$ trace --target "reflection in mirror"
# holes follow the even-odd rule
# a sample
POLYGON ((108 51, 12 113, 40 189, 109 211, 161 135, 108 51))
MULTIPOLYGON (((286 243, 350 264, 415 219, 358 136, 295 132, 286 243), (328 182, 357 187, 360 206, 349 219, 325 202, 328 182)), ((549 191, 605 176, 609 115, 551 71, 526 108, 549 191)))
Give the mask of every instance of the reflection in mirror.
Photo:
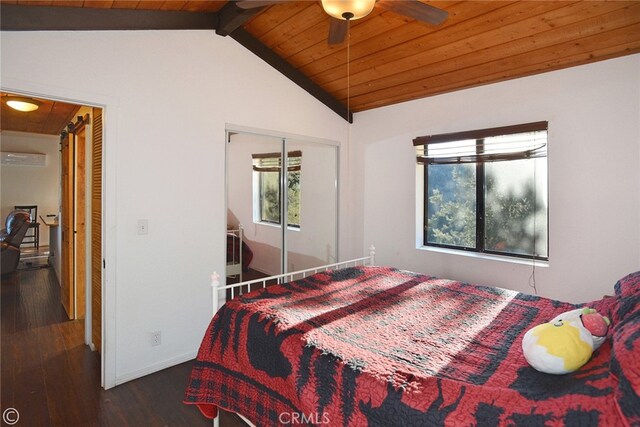
POLYGON ((336 238, 337 228, 337 147, 323 144, 287 139, 287 153, 300 153, 300 169, 297 175, 288 174, 294 179, 293 184, 289 179, 289 186, 298 189, 297 195, 294 191, 288 199, 288 211, 290 216, 298 215, 299 221, 299 227, 288 227, 285 232, 285 261, 288 271, 295 271, 319 266, 337 262, 336 238))
MULTIPOLYGON (((244 255, 251 251, 251 262, 244 266, 244 274, 251 270, 268 275, 282 274, 282 232, 279 226, 279 214, 273 215, 273 207, 269 203, 279 203, 279 191, 273 200, 275 190, 279 188, 278 172, 275 172, 275 183, 273 179, 274 172, 254 171, 254 154, 277 153, 275 160, 279 161, 282 148, 282 139, 253 134, 235 133, 230 138, 227 148, 227 230, 233 230, 242 224, 243 231, 244 255)), ((234 261, 229 243, 227 245, 227 263, 234 261)), ((245 274, 244 280, 250 280, 252 276, 245 274)))
MULTIPOLYGON (((302 140, 295 140, 270 136, 234 132, 230 134, 227 150, 227 255, 228 273, 236 273, 228 266, 239 261, 238 256, 242 258, 244 280, 324 265, 337 261, 337 146, 302 140), (234 244, 230 235, 233 229, 238 231, 240 224, 243 232, 242 245, 234 244), (242 247, 242 254, 236 253, 238 246, 242 247), (286 218, 286 226, 282 227, 282 218, 286 218)), ((227 274, 227 283, 239 282, 239 276, 227 274)))

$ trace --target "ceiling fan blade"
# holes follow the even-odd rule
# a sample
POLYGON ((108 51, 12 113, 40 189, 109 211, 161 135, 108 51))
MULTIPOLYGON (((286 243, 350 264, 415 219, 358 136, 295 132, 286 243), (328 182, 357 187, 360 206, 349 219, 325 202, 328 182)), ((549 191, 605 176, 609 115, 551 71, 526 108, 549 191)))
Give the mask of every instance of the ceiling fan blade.
POLYGON ((237 7, 243 9, 248 9, 259 8, 276 4, 284 2, 286 0, 240 0, 235 2, 237 7))
POLYGON ((330 17, 330 22, 328 40, 328 45, 336 45, 342 43, 345 39, 347 34, 349 23, 348 21, 330 17))
POLYGON ((416 20, 435 25, 440 24, 446 20, 449 12, 421 2, 417 0, 379 0, 378 5, 386 9, 405 16, 412 18, 416 20))

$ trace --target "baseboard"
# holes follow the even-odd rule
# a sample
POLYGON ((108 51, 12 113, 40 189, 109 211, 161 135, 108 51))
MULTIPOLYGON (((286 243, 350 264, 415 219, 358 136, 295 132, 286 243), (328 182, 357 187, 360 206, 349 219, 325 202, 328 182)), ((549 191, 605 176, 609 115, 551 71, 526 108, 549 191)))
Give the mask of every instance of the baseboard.
POLYGON ((197 355, 197 351, 193 351, 152 365, 146 368, 130 372, 122 375, 116 376, 115 385, 119 385, 165 369, 191 360, 195 359, 197 355))
POLYGON ((253 266, 250 266, 250 268, 263 274, 267 274, 265 275, 270 276, 276 275, 281 273, 275 273, 264 270, 266 269, 261 268, 257 268, 253 266))

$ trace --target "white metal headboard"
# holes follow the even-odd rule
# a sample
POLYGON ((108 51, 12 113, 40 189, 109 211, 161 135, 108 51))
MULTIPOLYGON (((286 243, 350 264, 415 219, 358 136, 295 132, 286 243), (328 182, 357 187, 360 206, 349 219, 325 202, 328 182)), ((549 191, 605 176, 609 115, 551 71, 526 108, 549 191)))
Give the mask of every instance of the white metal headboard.
POLYGON ((242 288, 246 286, 248 290, 252 290, 252 285, 261 284, 262 289, 266 287, 267 283, 274 282, 279 284, 288 282, 294 280, 301 279, 313 274, 331 269, 339 269, 358 266, 358 265, 367 266, 375 265, 375 248, 372 244, 369 248, 369 255, 364 257, 321 266, 267 277, 223 286, 220 285, 220 275, 215 271, 211 276, 213 314, 217 313, 219 302, 219 291, 231 290, 231 299, 235 298, 236 294, 236 288, 239 296, 242 292, 242 288))

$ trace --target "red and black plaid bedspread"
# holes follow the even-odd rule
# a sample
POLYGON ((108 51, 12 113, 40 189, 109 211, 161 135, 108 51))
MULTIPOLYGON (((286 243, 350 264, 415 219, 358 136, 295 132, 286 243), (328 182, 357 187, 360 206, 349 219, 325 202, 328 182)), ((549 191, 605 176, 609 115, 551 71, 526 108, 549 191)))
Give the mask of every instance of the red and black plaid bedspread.
POLYGON ((576 306, 565 303, 506 290, 438 279, 392 268, 356 267, 318 274, 308 278, 250 293, 229 302, 216 314, 204 337, 186 393, 185 402, 198 405, 205 415, 214 415, 217 406, 242 414, 258 426, 301 424, 321 424, 333 426, 529 425, 621 425, 609 369, 610 342, 606 342, 582 369, 572 374, 556 376, 539 373, 527 364, 521 351, 521 338, 528 329, 576 306))

